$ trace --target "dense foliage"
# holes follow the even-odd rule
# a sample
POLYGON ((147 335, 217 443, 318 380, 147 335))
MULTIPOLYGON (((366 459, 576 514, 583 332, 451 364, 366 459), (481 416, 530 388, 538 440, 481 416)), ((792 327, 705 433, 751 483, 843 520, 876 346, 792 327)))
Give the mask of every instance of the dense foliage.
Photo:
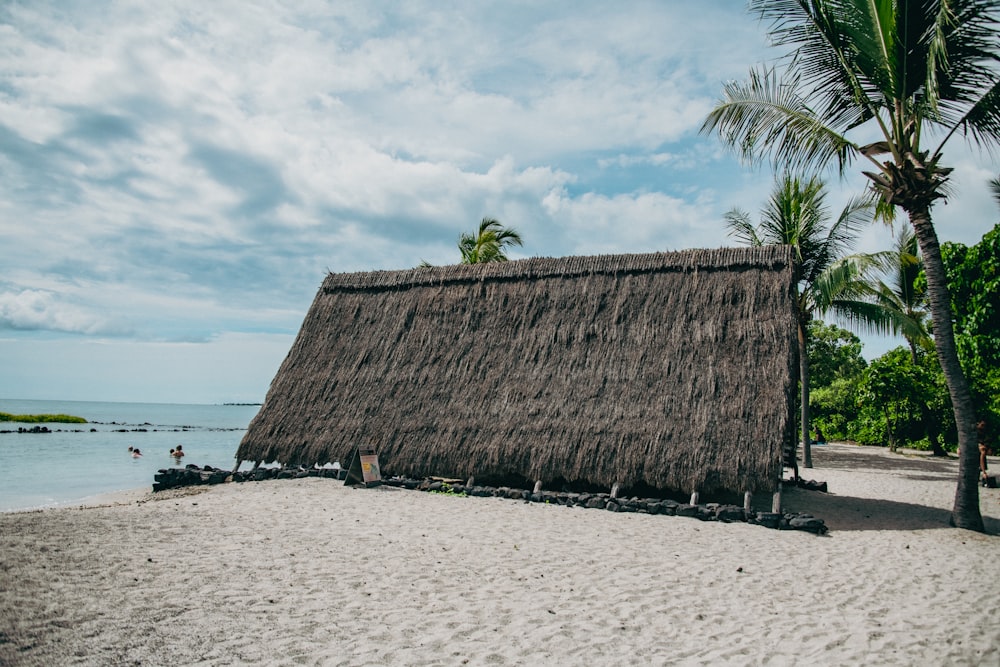
POLYGON ((955 243, 943 243, 942 253, 946 269, 949 289, 954 296, 952 304, 957 349, 964 370, 970 381, 977 415, 988 423, 987 431, 995 439, 1000 429, 1000 224, 998 224, 975 245, 970 247, 955 243))
POLYGON ((809 398, 813 422, 828 439, 853 441, 868 445, 930 449, 937 443, 940 451, 956 449, 958 439, 944 378, 933 352, 919 350, 915 358, 910 349, 900 346, 867 364, 861 355, 861 340, 852 333, 833 325, 815 322, 811 326, 810 362, 815 383, 809 398))
MULTIPOLYGON (((813 422, 830 438, 851 440, 866 444, 954 451, 957 445, 956 427, 945 380, 932 347, 896 348, 866 365, 861 355, 861 341, 849 331, 814 321, 810 326, 810 344, 808 350, 812 384, 810 403, 813 422)), ((1000 427, 1000 223, 971 248, 957 243, 943 243, 942 250, 950 290, 956 297, 952 303, 956 343, 964 371, 971 383, 977 418, 987 422, 987 439, 995 448, 1000 427)))

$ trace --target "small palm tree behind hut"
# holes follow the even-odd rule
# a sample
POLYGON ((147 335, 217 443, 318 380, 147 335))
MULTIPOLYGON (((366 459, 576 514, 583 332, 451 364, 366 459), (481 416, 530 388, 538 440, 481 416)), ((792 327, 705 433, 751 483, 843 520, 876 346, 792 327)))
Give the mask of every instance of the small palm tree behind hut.
MULTIPOLYGON (((853 198, 831 224, 825 201, 826 193, 823 182, 815 178, 802 179, 786 173, 776 184, 767 205, 761 210, 761 222, 755 226, 746 212, 739 209, 731 209, 725 216, 731 237, 751 246, 776 245, 792 245, 796 261, 798 287, 796 297, 800 373, 801 427, 804 467, 812 468, 809 428, 809 373, 807 349, 808 324, 814 314, 821 315, 829 311, 853 319, 866 318, 871 308, 860 299, 866 291, 861 279, 861 256, 844 257, 844 253, 853 245, 857 230, 870 222, 874 210, 871 200, 853 198)), ((794 466, 795 462, 792 455, 790 464, 794 466)))
MULTIPOLYGON (((485 216, 480 223, 477 234, 461 234, 458 245, 461 255, 461 264, 477 264, 509 261, 505 249, 511 246, 523 246, 521 235, 512 228, 505 228, 500 221, 485 216)), ((422 259, 419 268, 429 268, 434 266, 422 259)))
POLYGON ((516 230, 503 227, 502 223, 494 218, 485 217, 481 220, 477 234, 462 234, 458 243, 462 259, 461 264, 473 264, 509 261, 504 249, 512 246, 523 246, 522 238, 516 230))

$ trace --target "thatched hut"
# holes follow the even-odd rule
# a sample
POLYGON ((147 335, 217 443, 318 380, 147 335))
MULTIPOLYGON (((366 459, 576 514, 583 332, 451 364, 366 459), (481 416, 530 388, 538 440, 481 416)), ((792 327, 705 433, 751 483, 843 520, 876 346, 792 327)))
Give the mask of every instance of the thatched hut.
POLYGON ((308 465, 347 460, 356 446, 375 449, 384 475, 439 475, 460 478, 542 480, 546 485, 576 483, 691 492, 774 490, 781 473, 781 448, 794 439, 793 397, 797 360, 794 322, 792 253, 786 246, 629 255, 532 259, 503 263, 327 275, 307 315, 299 334, 237 451, 238 461, 308 465))

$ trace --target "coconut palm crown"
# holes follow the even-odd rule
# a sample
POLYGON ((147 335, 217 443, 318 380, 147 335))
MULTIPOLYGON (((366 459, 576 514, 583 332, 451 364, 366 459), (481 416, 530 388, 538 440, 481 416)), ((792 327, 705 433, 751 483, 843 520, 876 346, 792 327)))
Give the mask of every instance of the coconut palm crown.
POLYGON ((753 68, 747 81, 726 84, 722 100, 709 114, 702 131, 715 131, 749 162, 769 158, 784 168, 823 168, 834 164, 842 173, 857 159, 869 165, 864 172, 885 204, 905 210, 917 238, 924 262, 937 351, 950 392, 958 426, 960 469, 952 520, 954 526, 983 531, 978 494, 978 458, 973 400, 956 352, 950 314, 950 300, 937 235, 931 219, 931 204, 947 196, 946 186, 951 170, 942 163, 942 151, 957 135, 987 150, 1000 146, 1000 0, 750 0, 750 10, 768 24, 772 44, 790 49, 778 66, 753 68))

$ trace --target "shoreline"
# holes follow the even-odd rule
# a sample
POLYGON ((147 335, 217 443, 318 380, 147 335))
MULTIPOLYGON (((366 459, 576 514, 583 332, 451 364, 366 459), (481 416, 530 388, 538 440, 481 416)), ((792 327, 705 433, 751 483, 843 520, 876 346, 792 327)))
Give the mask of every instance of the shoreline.
POLYGON ((385 487, 355 490, 331 479, 311 478, 102 494, 72 507, 0 514, 0 637, 0 664, 57 664, 483 664, 514 665, 542 659, 554 665, 821 663, 825 664, 992 664, 1000 661, 1000 583, 986 570, 1000 546, 1000 489, 981 489, 981 508, 991 536, 947 527, 958 463, 841 445, 814 448, 815 468, 800 472, 829 484, 830 494, 791 488, 783 493, 786 509, 813 513, 831 528, 827 536, 670 516, 627 514, 493 498, 458 497, 385 487))

